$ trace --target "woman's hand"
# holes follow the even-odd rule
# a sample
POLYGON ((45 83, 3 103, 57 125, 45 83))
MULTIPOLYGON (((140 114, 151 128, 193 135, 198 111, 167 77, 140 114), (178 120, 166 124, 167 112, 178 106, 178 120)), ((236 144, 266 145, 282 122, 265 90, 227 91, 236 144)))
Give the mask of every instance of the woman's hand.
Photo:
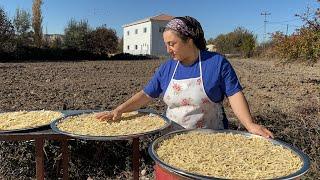
POLYGON ((253 123, 249 125, 248 124, 247 129, 250 133, 262 136, 266 138, 274 138, 274 137, 273 133, 269 131, 269 130, 262 126, 258 124, 253 123))
POLYGON ((113 110, 111 111, 107 111, 99 113, 97 113, 96 118, 100 120, 117 120, 121 117, 122 113, 134 111, 140 108, 148 103, 153 99, 146 94, 145 94, 143 90, 141 90, 141 91, 137 93, 128 100, 113 110))
POLYGON ((109 111, 101 112, 96 114, 96 118, 103 121, 108 120, 114 120, 114 121, 120 118, 122 114, 122 113, 116 110, 112 110, 114 111, 109 111))
POLYGON ((244 96, 242 92, 241 91, 229 97, 228 97, 230 104, 235 114, 241 122, 246 128, 249 132, 254 134, 262 136, 266 138, 274 138, 273 134, 268 130, 264 127, 253 122, 252 116, 251 116, 249 108, 247 101, 244 96))

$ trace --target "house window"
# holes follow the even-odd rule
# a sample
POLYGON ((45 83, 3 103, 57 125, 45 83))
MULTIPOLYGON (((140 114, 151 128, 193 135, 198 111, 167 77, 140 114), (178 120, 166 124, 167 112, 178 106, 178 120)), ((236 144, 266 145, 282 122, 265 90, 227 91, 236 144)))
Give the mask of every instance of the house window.
POLYGON ((143 30, 144 34, 145 33, 147 32, 147 28, 145 27, 143 30))
POLYGON ((165 28, 166 27, 159 27, 159 32, 162 32, 160 33, 164 32, 165 28))
POLYGON ((138 49, 138 45, 135 45, 135 49, 137 50, 138 49))
POLYGON ((138 34, 138 29, 135 29, 135 34, 138 34))
POLYGON ((131 49, 130 48, 129 44, 127 47, 127 50, 131 49))
POLYGON ((128 30, 127 33, 128 37, 130 33, 129 32, 128 30))

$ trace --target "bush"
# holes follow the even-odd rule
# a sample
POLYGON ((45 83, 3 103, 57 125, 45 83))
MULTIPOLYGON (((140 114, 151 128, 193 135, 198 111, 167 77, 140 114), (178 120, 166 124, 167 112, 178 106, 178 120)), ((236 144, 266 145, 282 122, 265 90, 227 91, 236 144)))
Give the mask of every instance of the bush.
POLYGON ((274 43, 274 50, 278 57, 280 57, 284 62, 288 62, 297 60, 301 59, 311 63, 313 63, 319 60, 320 58, 320 32, 316 31, 314 31, 311 29, 306 28, 302 28, 296 33, 292 35, 288 36, 283 35, 282 33, 278 32, 272 35, 272 40, 274 43))

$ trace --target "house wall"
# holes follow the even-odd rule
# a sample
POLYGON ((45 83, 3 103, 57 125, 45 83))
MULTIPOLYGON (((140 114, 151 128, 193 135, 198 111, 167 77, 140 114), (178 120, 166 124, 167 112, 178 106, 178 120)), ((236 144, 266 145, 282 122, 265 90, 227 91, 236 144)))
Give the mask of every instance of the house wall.
POLYGON ((137 54, 150 54, 151 52, 151 23, 152 22, 148 21, 143 23, 137 24, 130 26, 124 27, 123 34, 124 32, 123 39, 123 51, 124 53, 137 54), (144 28, 147 28, 145 33, 144 28), (136 34, 135 30, 136 31, 137 29, 138 33, 136 34), (129 30, 129 36, 127 33, 129 30), (128 48, 129 45, 129 50, 128 48))
POLYGON ((207 45, 206 46, 207 50, 212 52, 216 52, 217 50, 215 45, 209 44, 207 45))
POLYGON ((151 49, 151 55, 162 56, 167 54, 166 48, 163 39, 163 31, 165 27, 168 22, 169 21, 152 21, 152 33, 151 40, 152 44, 151 49))

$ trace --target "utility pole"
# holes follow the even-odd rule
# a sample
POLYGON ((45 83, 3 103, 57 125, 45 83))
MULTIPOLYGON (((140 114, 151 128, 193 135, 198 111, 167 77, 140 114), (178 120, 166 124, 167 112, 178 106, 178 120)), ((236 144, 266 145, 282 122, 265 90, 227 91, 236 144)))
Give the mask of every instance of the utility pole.
POLYGON ((286 36, 287 38, 288 30, 288 23, 286 26, 286 36))
POLYGON ((265 42, 266 38, 266 30, 267 16, 272 14, 270 13, 269 13, 265 11, 266 12, 263 12, 260 14, 264 16, 264 31, 263 42, 265 42))

